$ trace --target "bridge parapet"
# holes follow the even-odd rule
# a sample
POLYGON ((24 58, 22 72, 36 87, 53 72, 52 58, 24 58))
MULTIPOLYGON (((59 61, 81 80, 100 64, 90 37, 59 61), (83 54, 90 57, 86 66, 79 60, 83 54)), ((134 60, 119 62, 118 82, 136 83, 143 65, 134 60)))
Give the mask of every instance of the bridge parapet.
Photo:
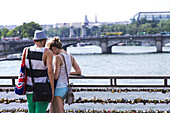
MULTIPOLYGON (((144 45, 146 43, 150 44, 148 45, 156 46, 157 50, 157 52, 162 52, 162 48, 165 44, 170 43, 170 35, 132 35, 126 36, 122 35, 124 36, 86 36, 75 38, 77 37, 72 38, 64 37, 66 38, 61 38, 61 40, 63 44, 63 48, 66 49, 68 46, 76 44, 81 42, 94 45, 101 47, 102 53, 106 53, 108 54, 112 53, 111 50, 112 46, 113 46, 119 43, 126 42, 140 42, 144 45)), ((12 52, 10 53, 22 52, 23 48, 29 46, 34 45, 33 41, 9 41, 7 42, 0 42, 0 51, 5 52, 12 52)))
POLYGON ((19 41, 8 41, 0 42, 0 47, 1 47, 0 51, 4 52, 13 53, 22 53, 22 50, 26 47, 33 45, 34 45, 34 44, 33 40, 29 41, 25 41, 21 40, 19 41))

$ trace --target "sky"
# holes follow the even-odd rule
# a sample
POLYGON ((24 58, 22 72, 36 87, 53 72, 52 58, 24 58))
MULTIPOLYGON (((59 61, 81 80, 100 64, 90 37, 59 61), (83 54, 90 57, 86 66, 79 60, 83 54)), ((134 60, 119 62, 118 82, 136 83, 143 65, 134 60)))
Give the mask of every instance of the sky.
POLYGON ((64 23, 83 22, 85 19, 85 15, 87 15, 87 17, 90 22, 94 22, 95 20, 95 16, 97 16, 98 23, 99 22, 112 22, 129 21, 133 16, 139 12, 160 11, 170 11, 170 0, 0 0, 0 25, 21 25, 25 22, 28 23, 32 21, 39 24, 49 24, 64 23))

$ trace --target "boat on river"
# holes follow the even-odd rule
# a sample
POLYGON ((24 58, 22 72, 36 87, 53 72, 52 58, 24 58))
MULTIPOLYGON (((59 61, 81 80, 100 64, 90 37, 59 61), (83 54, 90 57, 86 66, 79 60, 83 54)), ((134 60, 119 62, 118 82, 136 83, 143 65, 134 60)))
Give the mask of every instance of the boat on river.
POLYGON ((164 45, 167 47, 170 47, 170 43, 168 43, 164 45))
POLYGON ((7 60, 21 60, 22 56, 22 54, 20 53, 16 53, 18 54, 13 54, 7 55, 6 61, 7 60))

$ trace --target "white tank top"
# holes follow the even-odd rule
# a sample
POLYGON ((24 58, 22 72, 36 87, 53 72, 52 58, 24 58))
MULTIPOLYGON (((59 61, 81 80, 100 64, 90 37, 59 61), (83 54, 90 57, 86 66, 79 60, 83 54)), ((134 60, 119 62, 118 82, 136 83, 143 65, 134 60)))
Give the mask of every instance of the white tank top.
MULTIPOLYGON (((68 85, 67 80, 67 76, 65 68, 65 65, 61 55, 59 55, 63 63, 62 67, 61 65, 60 68, 59 77, 58 78, 56 88, 58 88, 67 87, 67 83, 68 85)), ((70 54, 60 53, 64 56, 67 68, 68 75, 70 75, 70 73, 72 66, 71 59, 71 55, 70 54)))

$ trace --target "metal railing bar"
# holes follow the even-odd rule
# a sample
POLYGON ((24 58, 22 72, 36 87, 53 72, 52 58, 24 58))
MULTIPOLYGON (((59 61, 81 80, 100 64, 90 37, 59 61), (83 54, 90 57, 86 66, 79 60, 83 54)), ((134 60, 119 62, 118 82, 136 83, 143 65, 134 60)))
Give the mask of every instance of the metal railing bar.
POLYGON ((156 88, 161 87, 168 87, 166 88, 170 87, 170 85, 165 86, 163 85, 73 85, 73 87, 134 87, 132 88, 137 87, 158 87, 156 88))
MULTIPOLYGON (((110 85, 73 85, 73 87, 170 87, 170 85, 168 85, 168 81, 166 80, 170 79, 170 75, 72 75, 68 78, 71 79, 110 79, 110 85), (117 79, 160 79, 164 80, 164 81, 163 85, 144 85, 146 84, 142 85, 118 85, 117 83, 117 79), (113 82, 113 78, 114 80, 114 85, 113 82)), ((0 75, 0 79, 12 79, 12 85, 0 85, 0 87, 14 87, 15 85, 15 79, 18 79, 18 76, 11 76, 13 75, 4 76, 0 75)))
POLYGON ((17 85, 0 85, 0 87, 15 87, 17 85))
POLYGON ((113 82, 111 78, 110 81, 110 85, 113 86, 113 82))
POLYGON ((70 76, 70 79, 170 79, 170 76, 158 76, 160 77, 156 76, 151 76, 153 77, 149 76, 142 76, 144 77, 138 76, 120 76, 122 77, 116 76, 101 76, 103 77, 97 76, 85 76, 83 77, 79 76, 81 77, 76 76, 78 77, 70 76))
MULTIPOLYGON (((83 78, 90 79, 170 79, 170 75, 70 75, 69 79, 85 79, 83 78)), ((17 75, 13 75, 9 76, 11 75, 3 76, 5 75, 0 75, 0 79, 18 79, 18 76, 17 75)))
POLYGON ((167 83, 167 79, 164 79, 164 85, 167 86, 168 84, 167 83))

